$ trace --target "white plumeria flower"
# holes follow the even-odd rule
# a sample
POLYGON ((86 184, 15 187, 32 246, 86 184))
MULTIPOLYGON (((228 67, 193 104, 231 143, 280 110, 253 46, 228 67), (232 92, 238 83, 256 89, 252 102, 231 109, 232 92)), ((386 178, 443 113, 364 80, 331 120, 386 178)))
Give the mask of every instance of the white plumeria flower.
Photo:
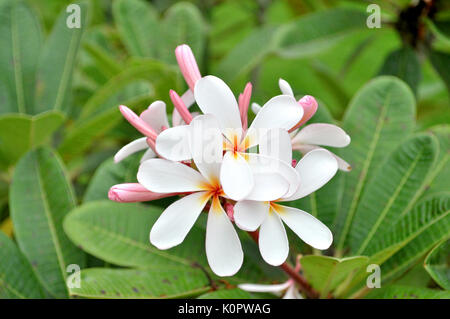
POLYGON ((289 279, 289 280, 281 284, 266 285, 262 284, 252 284, 248 283, 244 284, 239 284, 238 287, 243 290, 250 292, 271 293, 277 296, 282 296, 282 299, 304 299, 302 295, 299 292, 293 279, 289 279))
MULTIPOLYGON (((335 125, 324 123, 314 123, 306 126, 299 130, 293 130, 291 134, 292 140, 292 148, 299 151, 304 155, 313 150, 323 148, 319 146, 326 146, 342 148, 348 146, 351 140, 350 136, 342 129, 335 125)), ((297 102, 304 108, 304 115, 302 119, 295 129, 299 126, 307 122, 314 114, 317 109, 317 101, 311 96, 305 96, 297 102)), ((293 90, 287 81, 280 79, 279 82, 279 86, 282 93, 294 97, 293 90)), ((345 171, 350 171, 351 167, 347 162, 338 156, 332 153, 335 157, 338 163, 339 169, 345 171)), ((254 102, 251 107, 253 112, 256 114, 260 111, 261 107, 254 102)))
MULTIPOLYGON (((261 255, 266 262, 275 266, 281 265, 289 255, 289 243, 283 222, 298 236, 306 243, 317 249, 325 250, 332 244, 333 236, 329 228, 313 216, 299 209, 280 205, 279 202, 296 200, 306 196, 323 186, 334 176, 338 168, 337 161, 331 153, 323 148, 308 153, 299 161, 295 168, 300 177, 300 185, 292 195, 282 197, 273 201, 258 201, 245 199, 237 202, 234 208, 234 219, 237 226, 246 231, 254 231, 259 228, 259 237, 258 242, 261 255)), ((276 141, 271 138, 272 134, 266 134, 265 139, 260 145, 260 152, 265 155, 275 157, 287 162, 292 163, 292 151, 290 145, 290 137, 287 131, 278 129, 276 141), (273 143, 280 143, 274 148, 273 143)))
MULTIPOLYGON (((204 114, 213 114, 219 122, 219 126, 223 134, 224 148, 225 152, 220 177, 220 181, 225 192, 232 199, 239 200, 247 196, 252 190, 255 183, 252 165, 256 167, 262 163, 261 157, 257 154, 245 152, 250 148, 259 144, 261 132, 271 128, 283 128, 288 130, 296 125, 302 119, 303 111, 292 96, 284 95, 277 96, 268 101, 263 107, 247 130, 243 129, 238 104, 230 88, 220 79, 214 76, 207 76, 200 79, 195 83, 194 96, 199 107, 204 114)), ((163 157, 175 161, 183 161, 191 159, 192 156, 188 146, 186 125, 168 129, 159 134, 156 140, 156 151, 163 157)))
MULTIPOLYGON (((223 138, 216 119, 211 115, 202 115, 195 118, 187 127, 188 139, 193 161, 198 170, 181 163, 163 159, 151 159, 141 163, 137 176, 138 182, 150 191, 161 194, 168 193, 191 193, 168 206, 153 226, 150 235, 150 242, 160 249, 168 249, 181 243, 192 227, 209 200, 212 200, 208 216, 206 231, 206 253, 209 264, 214 273, 220 276, 233 276, 240 268, 243 261, 243 253, 238 236, 232 224, 220 202, 220 198, 227 198, 219 179, 223 156, 223 138)), ((266 200, 274 199, 288 191, 289 185, 285 179, 275 174, 266 174, 260 178, 269 181, 272 186, 269 193, 263 186, 254 188, 251 193, 251 197, 266 200)), ((235 177, 239 172, 230 171, 231 177, 235 177)))

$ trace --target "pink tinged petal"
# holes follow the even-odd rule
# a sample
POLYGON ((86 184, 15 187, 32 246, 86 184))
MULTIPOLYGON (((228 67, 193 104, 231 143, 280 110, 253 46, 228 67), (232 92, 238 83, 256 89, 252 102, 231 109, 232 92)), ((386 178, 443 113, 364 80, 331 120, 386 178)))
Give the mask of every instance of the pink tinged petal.
POLYGON ((222 164, 220 172, 220 180, 224 193, 230 198, 237 201, 246 197, 254 187, 254 181, 253 174, 246 160, 238 153, 226 152, 222 164))
MULTIPOLYGON (((318 149, 325 150, 327 150, 318 146, 305 144, 299 144, 297 143, 292 145, 294 150, 298 150, 304 155, 313 150, 318 149)), ((330 152, 335 158, 336 159, 338 163, 338 167, 340 170, 348 172, 352 170, 352 169, 351 165, 340 157, 335 154, 331 152, 330 152)))
POLYGON ((185 91, 181 97, 181 98, 183 102, 186 106, 189 109, 195 102, 195 98, 192 90, 188 89, 190 90, 185 91))
POLYGON ((146 149, 150 148, 149 147, 146 141, 147 137, 144 137, 137 139, 122 147, 114 156, 114 162, 117 163, 121 161, 131 155, 139 151, 146 149))
POLYGON ((201 78, 201 76, 199 69, 191 48, 188 45, 184 44, 179 46, 175 49, 175 53, 178 64, 186 82, 193 92, 196 82, 201 78))
POLYGON ((163 129, 169 127, 166 110, 166 104, 162 101, 155 101, 144 111, 140 114, 140 118, 151 127, 153 128, 156 133, 160 133, 163 129))
POLYGON ((279 87, 282 93, 282 94, 286 95, 290 95, 290 96, 294 97, 294 94, 292 89, 288 82, 283 79, 280 78, 278 84, 279 82, 279 87))
POLYGON ((295 168, 299 174, 301 184, 297 191, 292 196, 282 199, 287 201, 294 200, 304 197, 310 194, 323 186, 336 174, 338 167, 337 162, 333 155, 328 151, 324 149, 318 149, 309 152, 301 159, 295 168))
POLYGON ((251 105, 252 112, 255 114, 259 114, 258 113, 261 109, 262 107, 258 104, 254 102, 251 105))
POLYGON ((242 125, 243 130, 246 130, 248 126, 248 109, 252 92, 252 83, 248 82, 245 87, 243 93, 240 95, 239 100, 239 107, 242 125))
POLYGON ((283 291, 290 287, 292 285, 291 281, 286 281, 285 283, 279 284, 268 285, 258 284, 251 284, 249 283, 239 284, 238 287, 243 290, 250 292, 261 292, 278 293, 283 291))
POLYGON ((259 231, 259 246, 260 252, 264 260, 269 264, 274 266, 278 266, 285 262, 288 256, 289 252, 289 245, 287 235, 284 227, 281 221, 279 216, 272 210, 271 210, 262 224, 259 231))
POLYGON ((214 273, 219 276, 231 276, 237 273, 243 262, 243 253, 240 241, 238 235, 227 215, 223 209, 217 197, 214 197, 208 216, 206 231, 206 254, 209 265, 214 273))
POLYGON ((283 197, 288 191, 290 185, 286 179, 280 174, 276 173, 257 173, 253 175, 254 181, 254 186, 250 193, 244 198, 248 200, 259 201, 273 201, 283 197))
POLYGON ((188 166, 178 162, 174 162, 163 159, 151 159, 142 163, 139 167, 137 178, 138 182, 150 191, 161 193, 184 192, 189 192, 203 190, 206 180, 200 173, 188 166))
POLYGON ((316 218, 313 216, 299 209, 290 207, 277 205, 275 209, 277 213, 288 227, 307 244, 317 249, 324 250, 329 248, 333 240, 333 236, 329 228, 316 218))
POLYGON ((113 201, 124 203, 141 202, 146 201, 150 201, 171 196, 176 195, 176 193, 166 194, 157 193, 149 191, 141 185, 137 183, 127 183, 125 184, 121 184, 115 185, 111 187, 108 193, 108 198, 113 201))
POLYGON ((224 208, 229 219, 233 222, 235 221, 234 218, 234 205, 228 202, 227 201, 224 205, 224 208))
POLYGON ((220 172, 223 154, 223 136, 219 128, 217 119, 211 115, 202 115, 195 118, 190 125, 189 143, 193 160, 201 174, 208 179, 209 182, 213 184, 218 182, 220 177, 220 172))
POLYGON ((335 125, 323 123, 315 123, 306 126, 302 129, 299 132, 294 138, 292 142, 296 144, 305 144, 320 145, 336 147, 343 147, 348 146, 351 140, 350 136, 346 134, 344 130, 335 125))
POLYGON ((237 226, 241 229, 247 231, 255 231, 263 223, 269 212, 270 207, 268 202, 246 200, 242 200, 237 202, 234 207, 234 219, 237 226))
POLYGON ((170 90, 169 94, 173 104, 181 117, 186 124, 189 124, 192 120, 192 115, 191 115, 183 101, 175 91, 171 90, 170 90))
POLYGON ((189 146, 189 126, 185 125, 181 125, 183 126, 178 126, 167 129, 161 132, 156 139, 156 143, 155 148, 157 153, 161 156, 169 160, 176 161, 183 161, 188 160, 192 158, 191 152, 189 146))
POLYGON ((288 130, 290 129, 299 122, 303 115, 303 109, 298 107, 296 100, 292 96, 284 95, 280 95, 272 98, 262 107, 251 124, 247 134, 250 138, 249 148, 259 143, 259 139, 268 129, 275 128, 280 128, 288 130))
POLYGON ((132 110, 127 107, 123 105, 119 106, 120 111, 122 114, 130 124, 134 126, 139 132, 148 137, 154 139, 156 139, 157 134, 145 121, 135 114, 132 110))
POLYGON ((168 249, 182 243, 202 211, 206 204, 209 198, 206 192, 198 192, 186 196, 176 201, 166 208, 153 226, 150 233, 150 242, 159 249, 168 249))
POLYGON ((318 104, 314 97, 307 95, 306 95, 298 101, 298 102, 304 110, 304 114, 300 122, 293 128, 290 130, 292 131, 296 129, 307 122, 316 112, 318 107, 318 104))
POLYGON ((142 163, 147 160, 154 158, 157 156, 155 152, 154 152, 152 148, 148 148, 140 160, 140 163, 142 163))
POLYGON ((211 114, 215 116, 219 122, 223 133, 231 140, 233 139, 228 134, 228 130, 241 131, 242 129, 238 105, 234 96, 230 88, 220 79, 214 76, 207 76, 197 81, 194 92, 194 95, 198 105, 204 114, 211 114))

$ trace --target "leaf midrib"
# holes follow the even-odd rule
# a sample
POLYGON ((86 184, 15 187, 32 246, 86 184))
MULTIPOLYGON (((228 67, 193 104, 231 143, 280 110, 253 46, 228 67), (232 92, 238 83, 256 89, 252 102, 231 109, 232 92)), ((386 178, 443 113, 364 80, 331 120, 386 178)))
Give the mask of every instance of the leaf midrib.
POLYGON ((16 18, 16 4, 13 4, 10 9, 11 25, 12 50, 13 55, 14 67, 13 66, 15 80, 16 90, 17 104, 19 113, 26 113, 25 104, 25 97, 23 81, 22 62, 20 58, 20 52, 21 50, 19 42, 17 41, 18 33, 18 28, 16 18))

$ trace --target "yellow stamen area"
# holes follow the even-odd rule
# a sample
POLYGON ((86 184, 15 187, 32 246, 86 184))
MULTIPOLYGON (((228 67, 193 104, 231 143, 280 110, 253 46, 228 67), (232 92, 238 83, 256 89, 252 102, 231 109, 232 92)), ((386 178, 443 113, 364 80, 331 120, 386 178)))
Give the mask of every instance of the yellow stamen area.
POLYGON ((275 212, 279 214, 283 214, 285 211, 285 210, 284 206, 277 204, 273 201, 269 203, 270 207, 270 211, 271 211, 275 212))
POLYGON ((212 181, 208 182, 204 182, 198 187, 202 190, 205 191, 204 195, 200 198, 201 202, 206 201, 213 197, 213 204, 214 206, 214 201, 217 200, 220 206, 220 201, 218 201, 218 197, 220 196, 224 196, 224 192, 222 188, 218 179, 219 178, 214 178, 212 181))

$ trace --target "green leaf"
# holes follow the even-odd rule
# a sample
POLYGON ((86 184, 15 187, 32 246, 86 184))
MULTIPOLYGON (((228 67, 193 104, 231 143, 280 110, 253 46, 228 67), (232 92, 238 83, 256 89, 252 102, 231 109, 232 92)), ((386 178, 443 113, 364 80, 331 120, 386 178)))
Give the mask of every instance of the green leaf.
POLYGON ((70 288, 71 295, 89 298, 106 298, 115 299, 120 298, 143 299, 159 299, 184 298, 199 295, 211 289, 208 279, 201 269, 190 267, 179 267, 171 269, 162 268, 141 270, 127 269, 118 269, 96 268, 86 269, 81 271, 81 288, 70 288))
POLYGON ((13 299, 44 298, 45 295, 39 282, 30 264, 11 239, 10 239, 0 231, 0 299, 13 299))
POLYGON ((2 0, 0 6, 0 87, 4 87, 1 93, 6 99, 2 100, 2 106, 0 109, 0 113, 16 112, 25 113, 33 113, 36 71, 41 47, 42 37, 40 24, 36 16, 24 1, 18 0, 2 0))
POLYGON ((76 264, 83 268, 85 257, 83 252, 73 245, 64 233, 62 226, 63 219, 69 211, 75 207, 75 198, 61 161, 56 154, 46 148, 40 148, 26 154, 17 164, 14 174, 10 192, 10 207, 16 239, 21 249, 33 266, 40 280, 46 289, 52 296, 60 298, 68 296, 66 281, 67 276, 66 267, 71 264, 76 264))
POLYGON ((342 198, 342 204, 336 217, 334 231, 337 242, 338 254, 342 252, 349 231, 366 183, 370 180, 375 170, 390 152, 395 149, 402 140, 411 133, 414 126, 415 108, 415 102, 413 94, 408 86, 397 78, 385 76, 373 80, 360 89, 349 105, 343 120, 343 128, 352 138, 351 144, 339 153, 352 166, 353 170, 344 176, 344 184, 342 198))
POLYGON ((419 134, 402 143, 394 152, 390 154, 378 168, 372 179, 367 184, 358 206, 349 236, 349 242, 352 252, 356 254, 364 254, 368 246, 371 242, 383 237, 390 227, 408 212, 421 194, 426 177, 434 163, 439 150, 436 138, 427 134, 419 134))
POLYGON ((436 71, 440 76, 444 82, 447 87, 448 90, 450 90, 450 54, 442 52, 436 51, 432 51, 429 53, 429 57, 432 64, 436 71))
POLYGON ((425 269, 434 280, 434 281, 440 285, 443 289, 450 290, 450 259, 449 261, 450 253, 450 241, 448 240, 436 246, 428 255, 425 260, 425 269))
POLYGON ((87 3, 79 3, 81 23, 80 28, 69 28, 67 24, 67 19, 71 13, 67 13, 65 8, 61 13, 56 22, 50 35, 45 44, 42 54, 40 58, 37 82, 35 113, 39 113, 51 109, 68 111, 70 105, 68 105, 73 73, 76 65, 76 61, 80 46, 80 41, 87 24, 87 3))
POLYGON ((205 27, 202 15, 196 6, 188 2, 178 2, 169 8, 163 20, 159 46, 159 57, 166 62, 176 64, 175 49, 179 44, 186 44, 190 46, 199 65, 201 66, 202 64, 205 42, 205 27))
POLYGON ((417 96, 417 91, 421 78, 421 66, 417 55, 413 49, 408 47, 403 47, 392 52, 388 55, 384 63, 379 72, 379 75, 390 75, 397 76, 408 84, 417 96))
POLYGON ((367 265, 369 258, 365 256, 358 256, 340 259, 326 256, 309 255, 301 258, 301 263, 304 274, 306 278, 316 290, 320 292, 322 297, 325 297, 347 278, 367 265))
POLYGON ((376 299, 450 299, 450 292, 446 291, 430 289, 405 286, 396 285, 392 285, 385 288, 373 289, 373 292, 367 296, 367 298, 376 299))
POLYGON ((149 3, 139 0, 118 0, 113 3, 113 16, 122 41, 131 55, 143 57, 156 57, 158 46, 159 30, 157 12, 149 3))
POLYGON ((231 50, 223 59, 218 66, 216 72, 225 81, 230 82, 240 76, 249 72, 276 48, 275 40, 276 31, 277 29, 272 26, 268 26, 256 30, 251 33, 242 41, 231 50))
POLYGON ((52 134, 64 121, 64 116, 59 112, 55 111, 52 111, 33 116, 26 114, 6 114, 0 116, 0 162, 3 162, 7 165, 12 165, 25 153, 29 150, 44 143, 52 134))
POLYGON ((257 299, 257 297, 246 291, 236 288, 234 289, 226 289, 209 292, 198 297, 197 299, 257 299))
POLYGON ((283 27, 278 36, 278 48, 276 53, 283 57, 292 58, 298 58, 313 55, 330 48, 342 39, 356 31, 366 29, 366 14, 358 10, 337 8, 306 15, 291 23, 283 27))

